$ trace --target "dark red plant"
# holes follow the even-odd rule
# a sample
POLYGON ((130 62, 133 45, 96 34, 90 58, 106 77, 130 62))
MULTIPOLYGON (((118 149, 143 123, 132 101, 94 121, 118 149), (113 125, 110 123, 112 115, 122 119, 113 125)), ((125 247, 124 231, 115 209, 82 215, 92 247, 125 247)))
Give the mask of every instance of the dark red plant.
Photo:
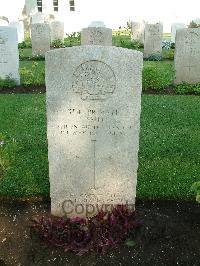
POLYGON ((115 208, 113 208, 111 212, 107 212, 101 211, 95 216, 91 218, 82 218, 78 217, 72 218, 46 218, 42 217, 41 219, 34 221, 34 223, 31 227, 36 234, 43 240, 55 246, 59 246, 63 247, 65 251, 70 251, 74 252, 79 255, 83 254, 90 251, 94 251, 104 253, 111 247, 115 247, 124 242, 135 229, 141 225, 141 222, 136 219, 136 215, 135 211, 130 210, 124 205, 119 205, 115 208))

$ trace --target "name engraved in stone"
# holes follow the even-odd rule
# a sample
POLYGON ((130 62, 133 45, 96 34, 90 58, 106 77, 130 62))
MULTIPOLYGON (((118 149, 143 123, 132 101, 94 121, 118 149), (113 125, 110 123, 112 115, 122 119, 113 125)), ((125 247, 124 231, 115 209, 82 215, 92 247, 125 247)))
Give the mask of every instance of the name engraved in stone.
POLYGON ((115 75, 113 71, 108 65, 103 62, 95 60, 91 60, 86 62, 85 62, 78 66, 73 75, 72 86, 74 92, 80 94, 82 100, 105 100, 109 95, 113 94, 114 91, 116 86, 116 79, 115 75))
POLYGON ((115 136, 119 136, 126 135, 130 129, 131 131, 134 126, 127 122, 123 124, 120 117, 118 119, 119 111, 116 109, 110 111, 90 109, 85 113, 80 110, 76 109, 69 109, 68 111, 71 116, 72 114, 72 119, 61 124, 57 126, 59 133, 68 136, 74 136, 83 135, 96 136, 99 130, 103 130, 105 134, 115 136), (81 118, 84 117, 84 119, 81 118))

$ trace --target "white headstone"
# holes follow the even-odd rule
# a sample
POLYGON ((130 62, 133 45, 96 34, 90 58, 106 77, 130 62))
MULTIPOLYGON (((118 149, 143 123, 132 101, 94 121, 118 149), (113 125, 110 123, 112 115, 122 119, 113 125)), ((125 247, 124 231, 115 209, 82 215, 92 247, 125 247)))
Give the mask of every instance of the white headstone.
POLYGON ((37 13, 31 16, 31 24, 45 23, 44 22, 45 16, 43 16, 45 15, 40 12, 37 13))
POLYGON ((138 41, 143 44, 144 44, 144 33, 145 23, 143 22, 131 22, 131 40, 134 41, 138 41))
POLYGON ((154 54, 162 56, 162 45, 163 31, 163 27, 161 23, 157 23, 155 24, 145 24, 145 29, 144 48, 144 57, 148 58, 150 56, 154 54))
POLYGON ((46 55, 46 75, 47 97, 48 151, 51 194, 51 211, 53 215, 62 216, 66 213, 70 216, 87 216, 94 215, 98 209, 97 205, 101 208, 105 203, 109 206, 117 204, 127 204, 134 205, 135 201, 137 176, 140 120, 143 56, 141 52, 116 47, 94 46, 80 46, 49 51, 46 55))
POLYGON ((35 24, 31 25, 31 37, 32 49, 32 53, 34 56, 39 55, 45 55, 46 52, 50 50, 50 28, 48 24, 41 23, 39 24, 35 24))
POLYGON ((188 28, 184 29, 178 29, 176 33, 175 50, 175 63, 176 77, 175 82, 176 84, 183 83, 196 83, 200 82, 200 28, 188 28))
POLYGON ((8 78, 15 79, 17 84, 19 85, 20 83, 19 68, 19 56, 18 49, 17 34, 17 30, 14 28, 6 26, 0 26, 0 79, 4 79, 8 78))
POLYGON ((38 12, 37 1, 38 0, 26 0, 25 3, 26 11, 26 15, 29 16, 30 16, 38 12))
POLYGON ((51 31, 51 41, 58 40, 62 40, 63 42, 64 38, 64 22, 58 21, 53 21, 53 23, 52 21, 50 25, 51 31))
POLYGON ((103 27, 90 27, 82 29, 81 34, 81 45, 97 45, 108 46, 112 46, 112 29, 107 28, 103 27))
POLYGON ((17 29, 18 39, 18 43, 20 43, 24 41, 24 25, 23 21, 13 21, 8 24, 10 25, 8 26, 13 27, 17 29))
POLYGON ((171 26, 171 42, 175 43, 176 31, 179 29, 185 28, 185 24, 183 23, 173 23, 171 26))

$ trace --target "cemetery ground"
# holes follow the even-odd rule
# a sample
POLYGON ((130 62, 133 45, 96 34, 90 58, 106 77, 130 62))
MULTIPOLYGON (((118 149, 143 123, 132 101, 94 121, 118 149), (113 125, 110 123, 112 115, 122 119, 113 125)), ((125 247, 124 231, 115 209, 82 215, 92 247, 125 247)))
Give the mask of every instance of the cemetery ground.
MULTIPOLYGON (((80 257, 74 254, 64 252, 62 248, 52 247, 40 241, 35 235, 30 233, 30 226, 34 217, 48 216, 50 212, 48 166, 47 149, 44 68, 45 63, 43 58, 32 58, 31 48, 23 48, 20 52, 21 59, 20 64, 21 86, 17 87, 10 83, 0 83, 0 137, 3 141, 0 145, 1 156, 0 181, 0 265, 199 265, 200 249, 200 208, 191 189, 192 183, 200 180, 199 148, 200 144, 200 116, 199 85, 187 85, 173 86, 174 71, 173 62, 173 50, 163 50, 164 57, 163 61, 145 61, 144 64, 139 161, 137 193, 136 210, 143 225, 130 236, 131 240, 118 248, 111 250, 105 254, 89 253, 80 257)), ((124 44, 121 36, 113 37, 119 45, 132 48, 129 36, 123 35, 124 44)), ((73 44, 74 38, 66 39, 69 46, 73 44)))

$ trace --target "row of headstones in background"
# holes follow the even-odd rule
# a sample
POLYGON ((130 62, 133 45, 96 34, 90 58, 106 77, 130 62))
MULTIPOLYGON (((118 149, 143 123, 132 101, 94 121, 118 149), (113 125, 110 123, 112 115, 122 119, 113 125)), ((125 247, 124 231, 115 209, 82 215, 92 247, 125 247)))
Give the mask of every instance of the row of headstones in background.
POLYGON ((143 22, 132 22, 131 25, 131 40, 134 41, 138 41, 143 44, 144 44, 144 57, 147 58, 152 55, 157 55, 161 56, 162 54, 162 41, 163 31, 163 27, 161 23, 151 24, 150 24, 143 22))
MULTIPOLYGON (((200 44, 199 46, 200 38, 200 29, 178 29, 177 32, 176 43, 175 58, 176 78, 175 82, 179 83, 183 82, 192 83, 200 82, 200 69, 199 65, 200 57, 200 44)), ((5 26, 1 28, 0 40, 1 66, 0 77, 5 79, 6 75, 16 79, 19 84, 19 76, 18 72, 19 58, 17 47, 17 42, 15 42, 15 33, 13 34, 13 38, 11 38, 11 28, 16 32, 16 28, 5 26), (14 43, 11 46, 11 40, 14 43)), ((43 55, 50 50, 50 28, 48 24, 41 23, 43 24, 36 24, 32 25, 32 37, 33 55, 43 55)), ((145 46, 146 50, 145 51, 147 57, 147 51, 151 51, 149 53, 154 49, 154 52, 157 52, 160 47, 156 49, 156 44, 161 37, 162 27, 161 29, 160 24, 155 24, 152 30, 152 26, 150 23, 147 28, 147 29, 151 34, 148 35, 145 30, 146 37, 145 46), (147 40, 150 44, 146 44, 147 40)), ((92 44, 96 44, 110 46, 112 45, 112 38, 108 45, 108 41, 102 42, 102 38, 98 38, 107 35, 111 37, 112 33, 110 29, 108 29, 107 34, 102 34, 102 28, 96 27, 89 27, 90 33, 86 39, 86 43, 81 43, 85 45, 92 44), (93 30, 98 33, 98 34, 94 34, 93 30), (99 35, 100 31, 102 35, 99 35)))
MULTIPOLYGON (((162 53, 162 45, 163 31, 163 27, 161 23, 154 24, 150 24, 143 22, 132 22, 131 25, 131 40, 134 41, 138 41, 143 44, 144 44, 144 57, 148 57, 152 54, 156 54, 161 55, 162 53)), ((175 42, 176 32, 178 29, 185 28, 185 25, 182 23, 173 23, 171 27, 171 40, 174 44, 175 42)))
POLYGON ((0 78, 3 79, 7 79, 8 77, 12 79, 15 79, 17 84, 19 85, 20 83, 19 68, 19 62, 18 41, 17 32, 16 28, 11 27, 7 26, 0 26, 0 78))
POLYGON ((51 41, 58 40, 64 40, 64 23, 59 21, 53 21, 50 25, 45 23, 35 23, 31 25, 31 37, 32 49, 32 53, 34 56, 41 55, 45 55, 46 52, 50 50, 50 45, 51 41))
MULTIPOLYGON (((54 21, 49 25, 45 23, 36 23, 31 25, 31 35, 32 49, 32 53, 34 56, 39 55, 43 55, 48 51, 50 50, 50 42, 54 40, 63 40, 64 38, 64 23, 58 21, 54 21)), ((105 26, 101 24, 96 22, 97 23, 92 23, 88 28, 84 28, 81 33, 81 45, 95 45, 112 46, 112 29, 106 28, 105 26)))
MULTIPOLYGON (((150 25, 148 24, 143 21, 141 22, 131 22, 131 40, 134 41, 134 40, 137 41, 142 42, 140 43, 144 44, 145 34, 145 25, 150 25)), ((176 30, 184 28, 186 28, 185 24, 183 23, 173 23, 171 26, 171 42, 175 43, 176 30)), ((158 25, 156 24, 149 24, 152 25, 158 25)), ((149 30, 147 29, 146 29, 147 31, 149 30)), ((151 25, 150 27, 152 27, 151 25)), ((151 32, 151 29, 150 30, 151 32)))

